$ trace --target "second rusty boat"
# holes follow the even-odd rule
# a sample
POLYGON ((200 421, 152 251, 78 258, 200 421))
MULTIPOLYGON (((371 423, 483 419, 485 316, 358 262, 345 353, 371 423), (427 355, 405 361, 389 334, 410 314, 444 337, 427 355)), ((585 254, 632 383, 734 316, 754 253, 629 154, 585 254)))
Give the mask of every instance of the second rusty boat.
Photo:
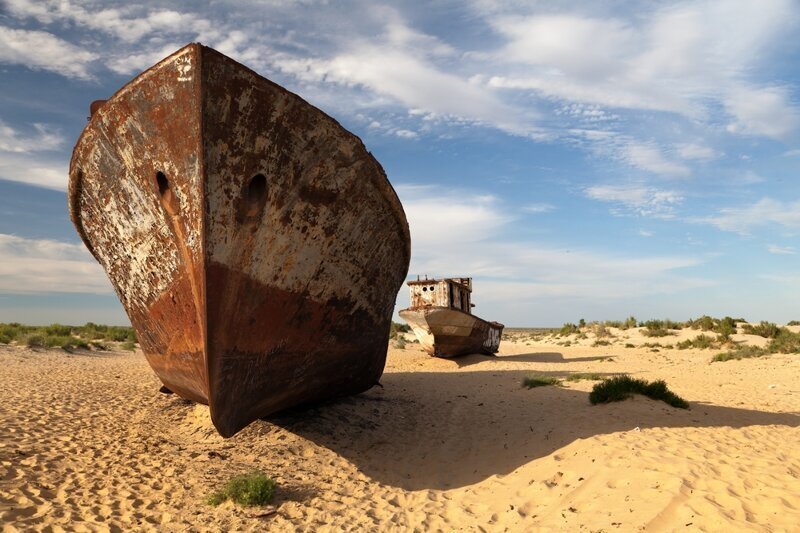
POLYGON ((473 353, 492 355, 498 351, 504 325, 497 322, 490 322, 473 315, 471 309, 475 305, 471 303, 472 278, 446 278, 441 280, 431 279, 409 281, 410 293, 410 307, 399 312, 400 317, 407 321, 423 349, 431 355, 446 358, 473 353))
POLYGON ((383 371, 395 297, 405 277, 410 257, 410 236, 402 206, 378 162, 368 153, 360 140, 319 109, 222 54, 198 44, 190 44, 135 78, 108 100, 97 105, 74 150, 70 168, 70 215, 84 243, 105 269, 135 329, 146 358, 166 387, 183 397, 209 405, 213 423, 223 436, 230 436, 255 419, 289 407, 366 390, 375 384, 383 371))

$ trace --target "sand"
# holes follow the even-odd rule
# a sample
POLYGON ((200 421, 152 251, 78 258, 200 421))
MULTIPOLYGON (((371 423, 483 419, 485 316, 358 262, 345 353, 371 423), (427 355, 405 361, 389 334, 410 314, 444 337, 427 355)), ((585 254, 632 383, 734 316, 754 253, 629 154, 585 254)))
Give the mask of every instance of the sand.
POLYGON ((609 346, 593 346, 593 336, 564 347, 564 339, 519 337, 502 343, 499 357, 469 356, 454 360, 431 359, 410 343, 403 349, 391 348, 382 385, 361 395, 254 423, 232 439, 224 440, 213 431, 206 408, 157 391, 160 384, 140 353, 69 353, 0 346, 0 519, 4 531, 158 530, 163 531, 240 530, 311 531, 341 530, 546 531, 800 530, 800 356, 782 355, 710 364, 714 350, 681 350, 640 347, 646 342, 673 343, 684 337, 644 339, 634 330, 616 333, 609 346), (637 377, 666 380, 672 390, 691 402, 691 410, 679 410, 643 397, 594 407, 587 400, 593 381, 566 382, 563 387, 522 388, 521 381, 530 372, 562 378, 576 372, 629 373, 637 377), (229 503, 213 508, 204 503, 206 496, 234 475, 260 469, 277 479, 276 513, 265 517, 259 508, 241 508, 229 503))

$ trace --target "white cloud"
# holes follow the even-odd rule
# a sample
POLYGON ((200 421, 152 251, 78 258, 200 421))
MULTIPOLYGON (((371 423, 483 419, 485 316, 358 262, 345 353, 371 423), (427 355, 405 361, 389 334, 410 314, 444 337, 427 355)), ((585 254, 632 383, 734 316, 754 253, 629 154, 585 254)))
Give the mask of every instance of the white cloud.
POLYGON ((111 293, 112 288, 102 268, 94 260, 82 244, 73 244, 47 240, 34 240, 6 234, 0 234, 0 255, 3 259, 0 263, 0 292, 15 293, 111 293))
POLYGON ((438 69, 434 64, 410 51, 386 44, 377 46, 366 42, 353 45, 352 49, 328 59, 306 58, 302 59, 290 58, 279 59, 275 63, 276 67, 305 81, 337 83, 346 86, 358 86, 391 98, 409 108, 440 116, 457 118, 492 126, 516 135, 529 135, 533 130, 531 112, 514 109, 504 103, 484 87, 473 85, 467 80, 438 69))
POLYGON ((22 65, 30 68, 51 71, 67 77, 82 79, 91 79, 88 66, 99 57, 96 53, 90 52, 72 44, 50 33, 43 31, 16 29, 0 26, 0 63, 22 65))
POLYGON ((42 187, 59 190, 66 190, 68 182, 68 161, 50 157, 45 157, 40 154, 8 153, 0 153, 0 179, 20 182, 42 187))
POLYGON ((536 203, 523 206, 521 210, 527 213, 538 214, 543 213, 550 212, 556 209, 554 205, 543 203, 536 203))
POLYGON ((776 87, 752 89, 747 80, 752 68, 764 60, 764 50, 789 32, 797 18, 797 5, 789 0, 771 0, 755 3, 744 0, 718 0, 699 3, 680 2, 648 12, 638 11, 629 18, 582 15, 573 11, 568 14, 525 14, 532 6, 520 8, 512 4, 488 10, 482 4, 479 11, 507 42, 493 58, 500 66, 489 80, 491 87, 534 90, 549 97, 621 108, 661 110, 681 114, 694 119, 705 119, 712 110, 713 102, 722 102, 737 119, 734 131, 780 137, 796 126, 797 107, 776 87))
POLYGON ((680 143, 675 146, 678 156, 683 159, 703 162, 707 162, 715 159, 719 157, 719 154, 713 149, 705 145, 694 143, 680 143))
POLYGON ((791 104, 790 91, 784 87, 769 87, 756 89, 740 87, 731 91, 725 99, 725 105, 730 114, 734 116, 736 121, 728 125, 729 132, 753 135, 761 135, 778 139, 785 138, 797 130, 800 125, 800 110, 791 104))
POLYGON ((404 129, 399 129, 395 131, 394 130, 394 134, 399 137, 407 139, 412 139, 418 137, 418 135, 416 132, 404 129))
POLYGON ((718 215, 698 219, 698 221, 713 225, 724 231, 729 231, 747 235, 755 228, 772 224, 780 225, 793 229, 800 228, 800 201, 784 202, 769 198, 763 198, 753 204, 741 207, 732 207, 720 209, 718 215))
POLYGON ((56 130, 45 124, 36 123, 32 125, 36 134, 29 136, 24 135, 1 120, 0 121, 0 152, 8 152, 19 153, 56 150, 61 147, 64 142, 64 137, 56 130))
POLYGON ((690 175, 690 170, 685 165, 668 160, 657 147, 651 144, 636 142, 629 142, 623 152, 623 158, 632 166, 657 174, 676 177, 685 177, 690 175))
MULTIPOLYGON (((577 299, 585 304, 612 301, 646 295, 677 292, 691 288, 709 285, 709 281, 682 275, 679 270, 701 264, 698 259, 687 257, 634 257, 577 249, 566 249, 513 238, 506 231, 514 219, 506 214, 507 210, 496 198, 425 186, 405 186, 397 188, 411 227, 412 263, 409 271, 412 276, 426 274, 430 276, 467 275, 477 277, 476 298, 479 303, 494 303, 499 311, 511 304, 536 300, 544 304, 552 297, 577 299)), ((407 302, 406 291, 401 289, 399 306, 407 302)))
POLYGON ((616 204, 623 209, 612 210, 612 213, 619 214, 631 213, 641 216, 660 218, 673 218, 674 207, 678 205, 683 201, 683 197, 675 191, 663 190, 636 184, 631 185, 599 185, 586 188, 585 193, 588 197, 597 200, 616 204))
POLYGON ((768 252, 773 254, 784 255, 793 255, 797 254, 797 250, 793 247, 788 246, 784 247, 779 246, 771 244, 770 243, 767 247, 768 252))
POLYGON ((190 33, 206 36, 217 36, 214 26, 209 20, 190 13, 184 13, 167 9, 151 9, 144 5, 124 5, 118 8, 88 9, 77 3, 66 0, 5 0, 10 13, 19 18, 33 18, 44 24, 49 24, 59 21, 67 21, 111 35, 129 43, 135 42, 154 33, 190 33))

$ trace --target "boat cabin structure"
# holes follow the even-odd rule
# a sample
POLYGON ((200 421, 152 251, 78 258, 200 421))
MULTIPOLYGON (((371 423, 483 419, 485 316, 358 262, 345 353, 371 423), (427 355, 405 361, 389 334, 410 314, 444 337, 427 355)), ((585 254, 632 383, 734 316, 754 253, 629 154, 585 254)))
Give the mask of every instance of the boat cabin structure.
POLYGON ((457 278, 447 278, 439 280, 429 279, 408 282, 410 289, 410 307, 447 307, 471 314, 471 309, 475 305, 471 303, 472 279, 461 277, 457 278))

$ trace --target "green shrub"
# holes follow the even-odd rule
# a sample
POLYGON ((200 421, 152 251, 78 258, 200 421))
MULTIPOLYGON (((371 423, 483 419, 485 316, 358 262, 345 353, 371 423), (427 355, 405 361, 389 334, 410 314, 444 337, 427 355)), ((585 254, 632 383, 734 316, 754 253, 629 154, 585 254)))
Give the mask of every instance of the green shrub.
MULTIPOLYGON (((390 331, 390 338, 393 339, 398 337, 400 333, 410 332, 410 326, 406 324, 401 323, 397 323, 391 320, 390 331)), ((136 340, 134 339, 127 339, 130 340, 136 340)))
POLYGON ((565 323, 559 331, 559 335, 568 335, 579 332, 578 326, 572 323, 565 323))
POLYGON ((703 331, 709 331, 713 330, 716 324, 715 319, 707 315, 704 315, 699 318, 694 320, 689 320, 690 327, 693 329, 700 329, 703 331))
POLYGON ((597 340, 591 345, 594 347, 604 346, 608 346, 612 343, 610 341, 606 340, 597 340))
POLYGON ((522 386, 529 388, 542 387, 540 386, 560 385, 560 381, 556 378, 546 376, 538 375, 531 375, 523 378, 522 386))
POLYGON ((136 349, 136 342, 126 341, 121 346, 122 350, 135 351, 136 349))
POLYGON ((72 327, 58 324, 52 324, 43 328, 42 328, 44 333, 49 336, 58 336, 63 337, 72 335, 72 327))
POLYGON ((775 338, 782 328, 778 327, 776 324, 765 321, 761 321, 759 324, 754 326, 749 324, 746 324, 743 329, 745 333, 761 336, 767 338, 775 338))
POLYGON ((767 348, 772 353, 800 353, 800 333, 794 333, 785 328, 779 328, 779 330, 772 341, 769 344, 767 348))
POLYGON ((760 357, 768 354, 770 350, 754 346, 738 346, 734 349, 716 355, 712 358, 712 362, 720 362, 732 360, 739 360, 746 358, 760 357))
POLYGON ((590 380, 597 381, 603 379, 602 375, 597 373, 575 373, 570 375, 566 379, 566 381, 571 381, 590 380))
POLYGON ((249 474, 238 476, 228 481, 223 489, 210 495, 207 500, 210 505, 215 506, 219 505, 229 499, 238 504, 246 506, 250 506, 265 505, 271 501, 274 496, 276 486, 276 482, 269 477, 258 471, 249 474))
POLYGON ((624 347, 627 348, 635 348, 635 345, 631 343, 626 343, 624 347))
POLYGON ((718 334, 718 340, 721 342, 725 342, 729 340, 731 335, 737 333, 736 323, 734 319, 727 316, 721 319, 713 330, 715 332, 718 334))
POLYGON ((41 335, 35 334, 27 335, 24 341, 27 346, 31 348, 36 348, 45 347, 45 338, 41 335))
POLYGON ((674 407, 685 409, 689 407, 688 402, 671 392, 663 380, 659 380, 652 382, 623 375, 606 379, 594 386, 589 396, 590 403, 594 404, 625 400, 635 394, 641 394, 656 400, 661 400, 674 407))
POLYGON ((702 334, 693 339, 689 339, 680 342, 676 344, 677 349, 681 350, 690 348, 705 349, 712 348, 716 347, 715 338, 702 334))
POLYGON ((800 321, 794 320, 787 322, 787 326, 800 326, 800 321))

